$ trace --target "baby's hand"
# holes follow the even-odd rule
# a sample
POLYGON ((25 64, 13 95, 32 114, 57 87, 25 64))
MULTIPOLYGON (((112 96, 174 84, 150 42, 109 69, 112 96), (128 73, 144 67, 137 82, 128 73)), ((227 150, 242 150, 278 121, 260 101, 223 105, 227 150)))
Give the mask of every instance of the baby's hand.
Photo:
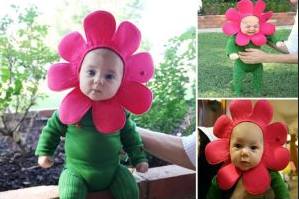
POLYGON ((52 167, 54 163, 53 159, 49 156, 39 156, 38 159, 38 164, 43 168, 47 168, 52 167))
POLYGON ((238 59, 239 57, 240 56, 236 53, 233 53, 229 55, 230 60, 234 61, 238 59))
POLYGON ((148 171, 148 168, 149 166, 147 162, 142 162, 138 164, 137 164, 136 168, 137 172, 144 173, 148 171))
POLYGON ((283 41, 278 41, 276 44, 277 47, 280 48, 284 47, 285 45, 283 41))

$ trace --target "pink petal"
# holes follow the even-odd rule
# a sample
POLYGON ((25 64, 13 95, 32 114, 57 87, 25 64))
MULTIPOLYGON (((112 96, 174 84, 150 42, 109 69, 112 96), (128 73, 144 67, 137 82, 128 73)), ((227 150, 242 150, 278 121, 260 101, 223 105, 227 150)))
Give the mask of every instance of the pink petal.
POLYGON ((281 122, 278 122, 274 123, 270 124, 272 125, 267 126, 265 133, 265 142, 270 144, 271 145, 277 145, 281 146, 285 144, 287 140, 287 133, 288 131, 286 126, 281 122))
POLYGON ((239 170, 231 163, 219 169, 218 173, 217 174, 217 180, 220 188, 224 190, 228 190, 229 189, 236 183, 239 178, 241 174, 239 170))
POLYGON ((257 15, 259 17, 263 12, 266 8, 266 3, 263 1, 260 0, 256 2, 254 12, 256 17, 257 15))
POLYGON ((241 21, 241 17, 239 13, 239 11, 234 8, 231 8, 227 10, 225 14, 226 17, 228 21, 232 21, 239 22, 241 21))
POLYGON ((101 11, 95 11, 88 15, 84 20, 84 28, 87 40, 89 46, 100 45, 105 45, 110 44, 110 42, 115 32, 116 28, 116 22, 113 16, 109 12, 101 11))
POLYGON ((94 102, 92 108, 92 113, 95 126, 98 131, 102 133, 111 133, 116 131, 119 130, 124 127, 126 119, 125 115, 124 110, 121 106, 116 100, 112 99, 111 100, 99 101, 94 102))
POLYGON ((117 96, 117 98, 121 105, 123 106, 129 111, 135 114, 142 114, 148 111, 151 105, 153 97, 151 90, 150 90, 145 86, 137 82, 125 82, 122 88, 119 89, 117 96))
POLYGON ((255 104, 255 105, 253 109, 252 114, 250 118, 258 122, 262 125, 266 125, 265 126, 271 122, 273 115, 273 110, 271 104, 266 100, 258 100, 255 104))
POLYGON ((288 164, 290 160, 290 155, 289 151, 285 148, 280 146, 274 146, 268 145, 267 150, 265 150, 263 159, 265 163, 266 166, 271 169, 277 171, 283 170, 288 164))
POLYGON ((238 9, 241 15, 244 16, 253 15, 254 13, 254 3, 250 0, 241 0, 243 1, 238 2, 237 7, 238 5, 238 9))
POLYGON ((263 25, 262 23, 260 27, 260 31, 262 34, 269 35, 273 35, 275 32, 275 25, 267 23, 263 23, 263 25))
POLYGON ((260 19, 260 24, 267 22, 272 16, 273 14, 273 12, 269 11, 269 12, 261 14, 260 19))
POLYGON ((229 21, 222 25, 222 29, 225 34, 228 35, 233 35, 239 32, 240 30, 240 23, 238 22, 233 22, 229 21))
POLYGON ((120 24, 115 34, 114 42, 114 46, 118 51, 122 57, 126 58, 128 56, 132 55, 138 48, 140 44, 141 40, 141 34, 137 27, 131 23, 129 22, 124 22, 120 24))
POLYGON ((233 127, 231 119, 227 116, 226 115, 222 115, 217 119, 215 124, 214 125, 213 131, 214 135, 218 137, 219 138, 229 138, 232 131, 233 127))
POLYGON ((150 54, 148 53, 139 53, 128 58, 127 63, 126 70, 126 74, 128 74, 127 80, 130 81, 136 81, 140 83, 145 83, 153 76, 154 72, 154 65, 153 60, 150 54))
POLYGON ((76 88, 73 90, 65 97, 60 106, 59 113, 60 120, 65 124, 74 124, 80 120, 85 114, 88 111, 92 104, 92 102, 88 97, 81 93, 80 88, 76 88))
POLYGON ((230 103, 229 107, 232 117, 233 120, 241 120, 249 117, 251 113, 252 109, 252 105, 250 100, 235 100, 230 103))
POLYGON ((250 41, 250 37, 246 35, 241 32, 239 32, 236 37, 236 43, 240 46, 246 46, 250 41))
POLYGON ((205 149, 205 153, 207 161, 211 164, 216 164, 220 163, 229 159, 229 140, 227 139, 219 139, 221 140, 216 140, 209 143, 207 145, 205 149))
POLYGON ((59 45, 58 48, 59 53, 62 58, 70 62, 75 62, 78 57, 81 51, 82 50, 84 49, 86 45, 84 40, 80 33, 78 32, 72 32, 64 36, 59 45))
POLYGON ((253 35, 251 39, 252 43, 257 46, 261 46, 267 43, 267 39, 265 35, 261 33, 256 33, 258 34, 253 35))
POLYGON ((76 68, 74 67, 69 63, 55 63, 57 64, 53 64, 50 68, 47 75, 48 82, 48 86, 51 90, 56 91, 60 91, 64 90, 78 86, 79 82, 78 81, 78 76, 76 68))
POLYGON ((247 191, 252 194, 255 195, 261 194, 267 190, 270 186, 270 181, 271 181, 269 172, 268 171, 262 163, 260 163, 260 164, 251 170, 244 172, 243 177, 244 183, 247 191))

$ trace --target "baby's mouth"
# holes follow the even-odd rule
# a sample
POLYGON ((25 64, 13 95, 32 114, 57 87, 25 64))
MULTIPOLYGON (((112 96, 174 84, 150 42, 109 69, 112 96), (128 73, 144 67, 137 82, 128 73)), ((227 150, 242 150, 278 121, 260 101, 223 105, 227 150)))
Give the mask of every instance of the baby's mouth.
POLYGON ((99 89, 92 89, 93 92, 97 93, 101 93, 103 92, 99 89))

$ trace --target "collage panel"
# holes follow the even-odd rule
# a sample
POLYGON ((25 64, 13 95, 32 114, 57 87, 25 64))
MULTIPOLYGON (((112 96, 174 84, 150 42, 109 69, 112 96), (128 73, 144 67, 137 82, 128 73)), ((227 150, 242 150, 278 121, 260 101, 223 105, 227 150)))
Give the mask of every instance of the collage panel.
POLYGON ((198 198, 274 198, 298 198, 298 99, 279 100, 275 99, 266 100, 262 99, 258 100, 232 99, 205 99, 203 100, 198 100, 198 130, 200 143, 198 165, 198 198))
POLYGON ((49 1, 29 0, 0 1, 0 189, 0 199, 84 199, 88 198, 111 199, 196 199, 196 175, 197 145, 196 114, 197 18, 198 0, 121 0, 53 0, 49 1))
POLYGON ((198 97, 207 98, 240 98, 298 98, 298 11, 297 0, 266 0, 262 1, 250 0, 218 0, 214 1, 206 0, 202 0, 198 18, 198 97))

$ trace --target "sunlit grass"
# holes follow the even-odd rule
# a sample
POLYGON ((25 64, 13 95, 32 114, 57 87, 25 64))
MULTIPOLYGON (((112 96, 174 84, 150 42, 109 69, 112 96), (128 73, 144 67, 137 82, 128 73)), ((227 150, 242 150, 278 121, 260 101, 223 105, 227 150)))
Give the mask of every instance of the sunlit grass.
MULTIPOLYGON (((233 72, 233 62, 228 59, 225 52, 225 48, 228 37, 222 33, 200 33, 198 37, 198 96, 199 98, 220 97, 220 98, 235 97, 233 93, 231 84, 233 72)), ((255 94, 251 86, 252 75, 248 73, 243 83, 243 95, 237 97, 269 97, 271 98, 298 97, 298 64, 274 64, 264 64, 264 79, 262 96, 255 94)), ((287 39, 287 38, 291 30, 278 30, 277 35, 283 39, 287 39)), ((262 46, 262 50, 273 53, 278 53, 266 46, 262 46)))

